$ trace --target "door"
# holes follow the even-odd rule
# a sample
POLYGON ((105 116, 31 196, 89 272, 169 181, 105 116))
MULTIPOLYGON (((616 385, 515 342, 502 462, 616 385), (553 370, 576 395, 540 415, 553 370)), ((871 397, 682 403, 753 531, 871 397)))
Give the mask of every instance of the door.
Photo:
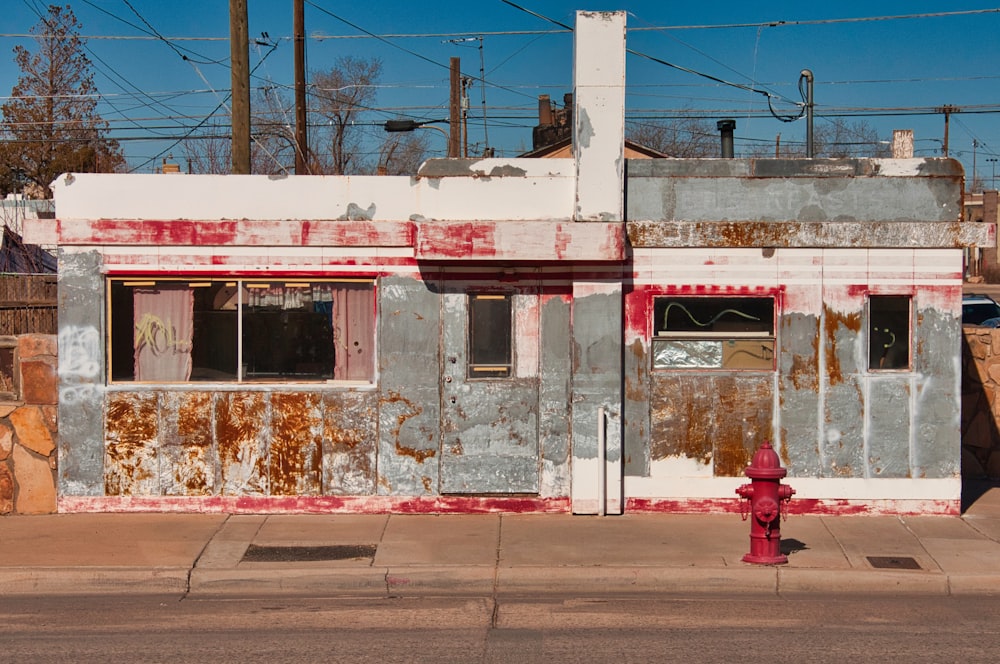
POLYGON ((538 286, 534 278, 525 281, 504 276, 504 281, 465 282, 448 285, 442 296, 442 415, 441 492, 469 494, 537 494, 539 489, 538 390, 538 286))

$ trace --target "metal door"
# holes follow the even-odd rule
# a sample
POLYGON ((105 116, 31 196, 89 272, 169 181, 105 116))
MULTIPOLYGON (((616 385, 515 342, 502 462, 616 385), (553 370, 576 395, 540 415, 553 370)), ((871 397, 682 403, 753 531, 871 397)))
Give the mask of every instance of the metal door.
POLYGON ((441 419, 442 443, 440 483, 442 493, 503 494, 538 494, 539 487, 538 395, 538 281, 511 281, 507 274, 502 281, 490 280, 449 285, 442 293, 442 360, 441 419))

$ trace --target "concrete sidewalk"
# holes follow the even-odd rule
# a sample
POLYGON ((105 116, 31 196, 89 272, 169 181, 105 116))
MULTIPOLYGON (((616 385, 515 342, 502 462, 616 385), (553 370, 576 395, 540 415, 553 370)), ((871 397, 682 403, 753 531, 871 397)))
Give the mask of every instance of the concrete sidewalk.
POLYGON ((782 525, 782 548, 790 559, 785 566, 757 566, 740 561, 749 548, 749 526, 737 515, 631 514, 605 517, 575 516, 565 514, 395 515, 69 514, 0 518, 0 594, 129 593, 186 593, 197 596, 288 594, 373 596, 462 595, 485 596, 569 592, 579 595, 738 592, 784 594, 815 592, 957 594, 1000 594, 1000 487, 988 491, 960 517, 792 516, 782 525))

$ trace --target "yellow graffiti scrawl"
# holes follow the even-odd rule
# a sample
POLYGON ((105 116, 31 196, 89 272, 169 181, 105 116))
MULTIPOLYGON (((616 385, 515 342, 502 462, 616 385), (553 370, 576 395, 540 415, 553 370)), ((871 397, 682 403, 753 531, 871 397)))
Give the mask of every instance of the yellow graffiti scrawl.
POLYGON ((176 352, 186 352, 190 350, 191 342, 177 339, 176 329, 170 321, 165 321, 151 313, 144 313, 135 327, 134 350, 141 351, 147 347, 155 355, 160 355, 171 351, 176 352))

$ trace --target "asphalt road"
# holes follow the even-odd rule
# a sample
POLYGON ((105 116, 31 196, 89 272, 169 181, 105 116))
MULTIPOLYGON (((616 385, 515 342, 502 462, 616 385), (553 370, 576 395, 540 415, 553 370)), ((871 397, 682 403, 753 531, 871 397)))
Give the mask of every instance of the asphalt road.
POLYGON ((770 596, 601 598, 541 597, 500 600, 445 598, 379 600, 340 598, 210 599, 128 596, 0 598, 0 660, 15 662, 214 662, 350 662, 360 664, 394 662, 516 663, 601 662, 837 662, 852 661, 907 662, 994 662, 1000 649, 1000 626, 995 619, 998 599, 987 597, 855 597, 813 595, 792 599, 770 596))

